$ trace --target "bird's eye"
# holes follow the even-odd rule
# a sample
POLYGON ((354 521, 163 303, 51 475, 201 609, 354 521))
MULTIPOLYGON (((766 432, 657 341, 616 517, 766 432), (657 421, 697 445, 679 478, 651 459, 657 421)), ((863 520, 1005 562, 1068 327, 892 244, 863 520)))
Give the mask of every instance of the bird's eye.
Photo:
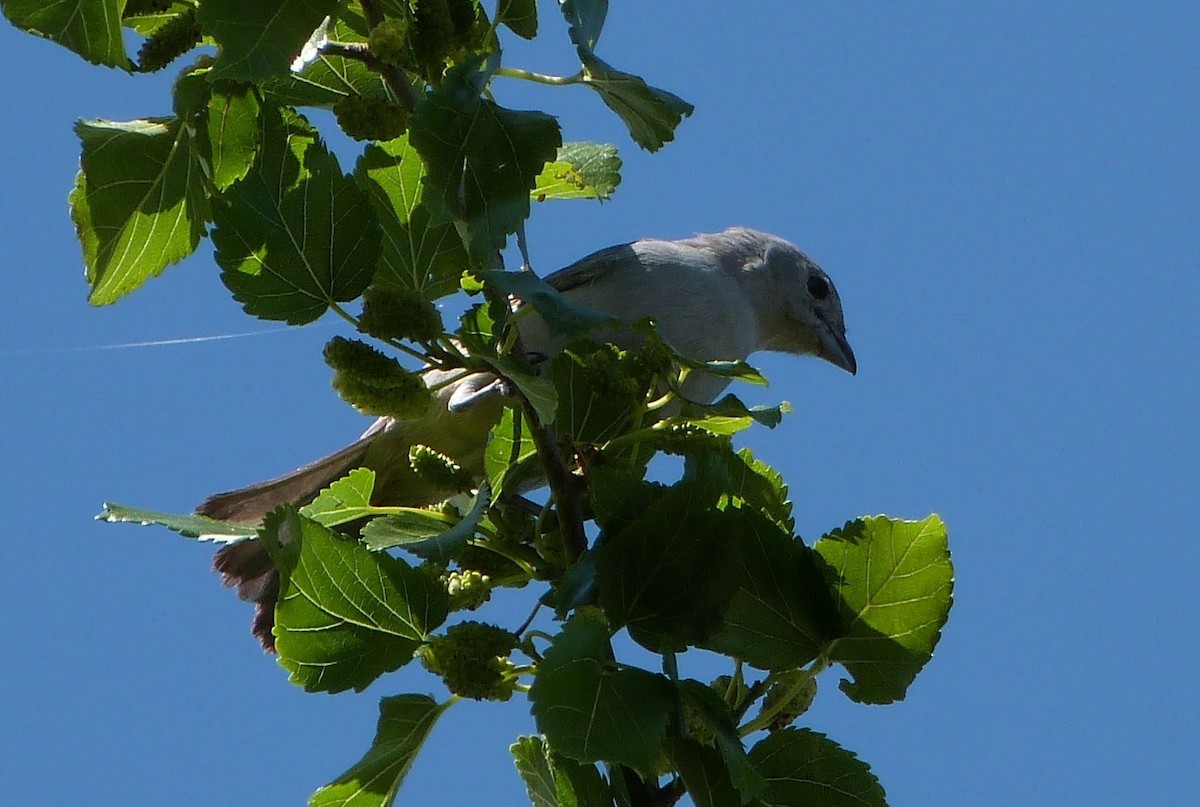
POLYGON ((819 275, 812 275, 807 279, 806 287, 809 294, 816 300, 825 300, 830 294, 831 290, 829 282, 823 277, 819 275))

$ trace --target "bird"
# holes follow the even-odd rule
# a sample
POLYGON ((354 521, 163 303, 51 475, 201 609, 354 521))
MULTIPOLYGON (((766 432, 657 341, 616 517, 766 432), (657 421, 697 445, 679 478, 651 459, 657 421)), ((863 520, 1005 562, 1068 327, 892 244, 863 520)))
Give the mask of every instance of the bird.
MULTIPOLYGON (((761 351, 816 356, 853 375, 857 373, 857 361, 847 339, 841 300, 829 275, 794 245, 781 237, 743 227, 677 240, 644 239, 599 250, 544 278, 546 282, 573 302, 612 316, 616 321, 588 337, 636 351, 646 336, 634 323, 650 317, 659 333, 682 354, 700 361, 737 361, 761 351)), ((502 380, 483 372, 455 379, 461 372, 430 368, 422 374, 427 385, 438 390, 426 413, 412 420, 378 418, 353 444, 275 479, 208 497, 195 513, 226 522, 257 525, 278 505, 305 506, 329 485, 360 466, 376 473, 372 504, 421 506, 444 500, 453 491, 435 490, 410 469, 409 449, 418 443, 440 452, 480 479, 488 433, 505 405, 502 380)), ((223 546, 214 556, 214 568, 241 598, 257 605, 252 631, 267 651, 274 652, 274 607, 280 580, 264 548, 254 539, 223 546)), ((557 333, 533 310, 517 319, 522 348, 529 354, 550 357, 561 351, 572 337, 557 333)), ((692 372, 681 387, 684 398, 700 403, 713 402, 729 383, 728 377, 692 372)))

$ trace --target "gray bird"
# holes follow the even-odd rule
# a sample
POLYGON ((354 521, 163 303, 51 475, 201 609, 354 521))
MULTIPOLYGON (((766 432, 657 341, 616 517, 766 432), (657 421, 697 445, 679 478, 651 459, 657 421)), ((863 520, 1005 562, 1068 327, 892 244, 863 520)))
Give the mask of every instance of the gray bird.
MULTIPOLYGON (((776 236, 744 228, 733 228, 677 241, 647 239, 603 249, 547 277, 545 281, 575 302, 632 323, 645 318, 654 319, 661 334, 684 354, 701 361, 742 360, 761 350, 817 356, 853 374, 858 366, 847 341, 840 298, 829 276, 794 245, 776 236)), ((413 474, 408 459, 410 446, 421 443, 452 458, 464 468, 481 477, 486 437, 505 403, 496 377, 478 372, 440 389, 426 414, 415 420, 378 419, 354 444, 281 477, 209 498, 195 512, 224 521, 256 525, 278 504, 306 505, 324 488, 357 467, 368 467, 376 472, 373 504, 419 506, 443 500, 449 492, 434 489, 413 474)), ((255 541, 243 541, 219 549, 213 564, 228 586, 235 586, 240 597, 257 604, 254 632, 268 651, 275 648, 271 630, 279 579, 264 549, 255 541)), ((567 338, 553 334, 536 312, 530 312, 518 321, 522 345, 529 352, 552 357, 564 348, 567 338)), ((712 402, 728 385, 728 379, 706 374, 691 374, 682 389, 689 400, 712 402)), ((631 327, 616 325, 588 336, 635 349, 643 336, 631 327)), ((430 386, 449 377, 447 371, 428 370, 424 377, 430 386)))

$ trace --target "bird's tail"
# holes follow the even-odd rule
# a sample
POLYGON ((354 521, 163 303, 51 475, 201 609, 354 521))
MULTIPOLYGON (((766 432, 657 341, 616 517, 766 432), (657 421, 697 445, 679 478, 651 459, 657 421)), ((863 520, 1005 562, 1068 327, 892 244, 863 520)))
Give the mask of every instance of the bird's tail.
MULTIPOLYGON (((284 503, 301 506, 310 502, 326 487, 361 465, 368 447, 382 429, 374 427, 356 442, 337 452, 278 478, 236 490, 212 495, 196 509, 197 514, 224 521, 245 524, 260 524, 268 512, 284 503)), ((267 652, 274 652, 274 610, 279 590, 278 573, 266 550, 258 540, 248 540, 222 547, 215 555, 213 565, 227 587, 235 588, 240 598, 257 606, 251 631, 267 652)))

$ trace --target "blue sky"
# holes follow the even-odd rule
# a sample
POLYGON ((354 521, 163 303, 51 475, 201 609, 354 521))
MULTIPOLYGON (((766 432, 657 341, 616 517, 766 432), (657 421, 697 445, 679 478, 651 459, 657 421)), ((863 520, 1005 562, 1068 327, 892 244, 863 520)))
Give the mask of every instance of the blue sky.
MULTIPOLYGON (((845 701, 828 672, 808 723, 863 756, 898 805, 1182 804, 1193 801, 1200 729, 1196 507, 1200 490, 1196 311, 1200 298, 1200 10, 1188 2, 959 4, 755 3, 744 8, 666 1, 612 4, 599 55, 689 99, 698 109, 659 155, 640 154, 598 99, 584 89, 498 84, 500 102, 561 114, 567 138, 615 141, 625 157, 624 182, 611 203, 539 206, 528 227, 534 266, 548 272, 593 249, 643 236, 678 237, 740 223, 775 232, 805 248, 837 281, 861 372, 853 378, 817 361, 759 356, 773 386, 743 391, 756 402, 791 401, 797 410, 777 430, 749 432, 742 441, 786 474, 802 534, 812 538, 858 514, 941 515, 949 525, 957 573, 956 604, 936 655, 900 705, 864 708, 845 701)), ((303 695, 248 637, 249 612, 207 570, 211 551, 161 531, 91 522, 104 499, 184 512, 209 493, 279 473, 352 439, 366 424, 331 392, 319 348, 340 327, 329 319, 298 332, 173 347, 101 350, 107 344, 274 329, 244 316, 220 283, 209 247, 112 308, 90 309, 65 200, 78 160, 72 120, 166 114, 168 77, 131 77, 90 66, 54 46, 0 26, 0 73, 6 75, 1 147, 0 258, 12 283, 1 345, 5 540, 1 543, 0 802, 7 804, 295 804, 356 759, 371 740, 378 696, 433 687, 416 668, 382 680, 361 696, 303 695)), ((524 705, 457 705, 438 726, 403 790, 401 803, 523 804, 506 746, 533 727, 524 705)), ((509 46, 506 64, 565 74, 576 69, 553 3, 540 3, 545 43, 509 46)), ((512 624, 525 615, 527 597, 484 613, 512 624)))

